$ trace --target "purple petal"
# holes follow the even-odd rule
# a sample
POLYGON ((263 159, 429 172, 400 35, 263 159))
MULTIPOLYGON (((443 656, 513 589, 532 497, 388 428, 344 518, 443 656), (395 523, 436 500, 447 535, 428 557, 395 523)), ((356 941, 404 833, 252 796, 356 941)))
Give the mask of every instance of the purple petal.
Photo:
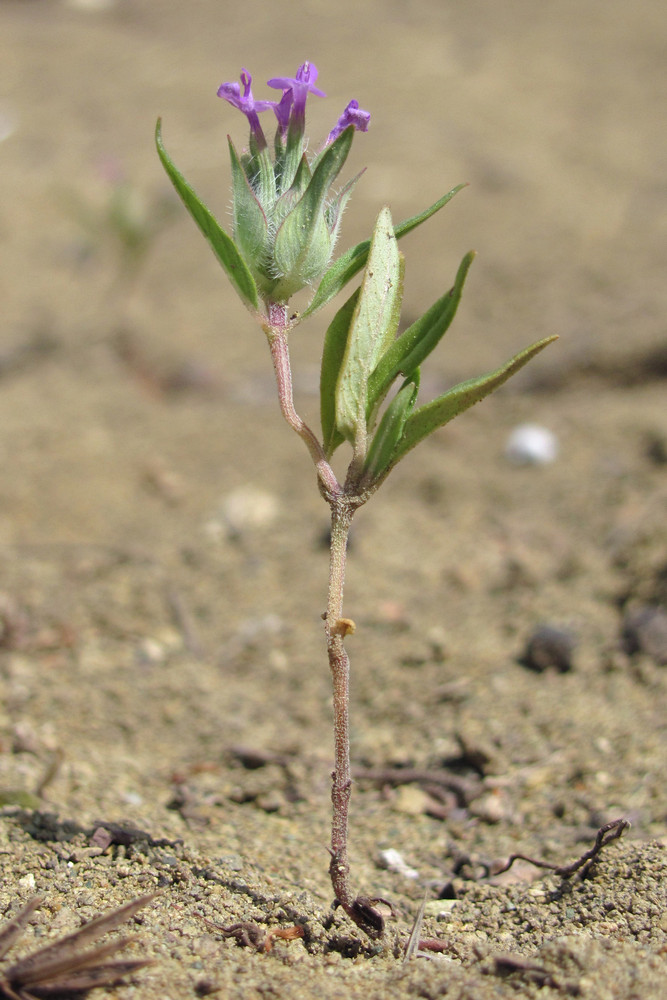
POLYGON ((234 82, 228 82, 221 84, 217 91, 217 96, 225 99, 232 105, 242 111, 242 108, 240 94, 240 87, 238 83, 234 82))
POLYGON ((295 116, 301 117, 305 115, 305 106, 308 93, 324 98, 326 94, 314 85, 318 75, 317 67, 313 63, 306 62, 298 69, 295 78, 283 77, 270 79, 267 83, 269 87, 292 91, 295 116))
POLYGON ((282 134, 286 132, 289 122, 289 118, 293 100, 292 89, 286 89, 283 94, 282 99, 278 102, 271 102, 278 122, 279 129, 282 134))
POLYGON ((218 88, 217 95, 226 100, 236 108, 246 115, 252 133, 261 149, 266 148, 266 141, 258 117, 259 112, 275 108, 275 102, 269 101, 255 101, 251 90, 252 78, 250 73, 243 67, 240 74, 240 79, 243 86, 243 94, 239 83, 233 82, 225 82, 218 88))
POLYGON ((359 108, 358 100, 351 100, 340 117, 337 123, 329 134, 325 145, 331 144, 342 132, 346 128, 353 124, 355 129, 362 132, 367 132, 371 117, 370 113, 359 108))

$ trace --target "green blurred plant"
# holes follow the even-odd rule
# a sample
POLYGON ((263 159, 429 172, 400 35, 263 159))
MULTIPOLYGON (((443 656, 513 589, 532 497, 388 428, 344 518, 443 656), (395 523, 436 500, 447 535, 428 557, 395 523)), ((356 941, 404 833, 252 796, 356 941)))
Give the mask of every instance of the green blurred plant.
POLYGON ((175 216, 177 202, 170 191, 150 195, 145 193, 128 178, 114 161, 106 161, 100 169, 105 184, 104 195, 99 205, 85 200, 78 194, 70 193, 67 198, 69 209, 85 234, 88 252, 104 247, 110 248, 116 260, 116 269, 113 278, 113 288, 127 290, 134 284, 149 253, 156 241, 175 216))
POLYGON ((381 208, 372 237, 332 259, 343 209, 360 174, 338 190, 334 186, 349 154, 355 130, 366 131, 371 116, 351 100, 322 146, 310 157, 306 151, 305 108, 307 95, 325 96, 316 86, 317 68, 305 62, 293 77, 274 78, 267 83, 283 92, 279 101, 255 101, 249 72, 241 70, 241 83, 224 83, 217 93, 245 114, 250 127, 248 149, 239 155, 229 139, 233 195, 233 236, 224 230, 172 162, 163 144, 159 119, 156 130, 157 149, 164 168, 246 307, 267 336, 276 378, 279 403, 285 420, 304 442, 316 467, 319 490, 332 511, 328 604, 323 617, 333 685, 334 742, 333 805, 330 874, 337 903, 371 937, 381 936, 385 921, 375 905, 381 900, 355 895, 350 886, 347 840, 351 778, 349 744, 349 660, 344 641, 356 626, 343 615, 343 591, 348 534, 354 513, 374 494, 394 466, 422 440, 499 387, 556 337, 544 338, 520 352, 498 370, 463 382, 433 400, 418 406, 420 367, 438 345, 454 318, 474 252, 465 254, 451 288, 399 336, 398 332, 405 265, 397 241, 438 212, 466 185, 456 186, 424 212, 394 226, 388 207, 381 208), (300 417, 294 406, 288 336, 292 329, 311 317, 339 293, 364 268, 362 282, 337 311, 324 337, 321 371, 321 439, 300 417), (330 463, 334 451, 346 442, 352 451, 345 479, 339 482, 330 463), (314 287, 312 298, 302 314, 289 312, 288 300, 304 287, 314 287), (270 109, 278 122, 271 151, 258 117, 270 109))

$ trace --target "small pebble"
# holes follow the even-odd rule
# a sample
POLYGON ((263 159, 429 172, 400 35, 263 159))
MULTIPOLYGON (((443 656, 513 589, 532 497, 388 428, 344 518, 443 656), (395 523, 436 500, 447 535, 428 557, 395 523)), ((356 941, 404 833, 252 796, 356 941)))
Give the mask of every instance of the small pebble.
POLYGON ((223 498, 217 516, 212 519, 207 526, 208 533, 218 537, 225 535, 230 538, 237 538, 271 526, 278 516, 279 504, 274 495, 250 486, 244 486, 232 491, 223 498))
POLYGON ((142 664, 151 665, 161 664, 165 662, 167 658, 167 651, 162 643, 158 640, 151 637, 144 637, 135 650, 135 656, 138 662, 142 664))
POLYGON ((450 918, 454 907, 457 906, 459 901, 456 899, 437 899, 435 900, 428 900, 425 905, 424 911, 426 915, 442 920, 450 918))
POLYGON ((517 426, 511 433, 505 447, 505 455, 513 463, 519 465, 543 465, 552 463, 556 459, 558 452, 558 440, 552 432, 542 426, 534 424, 525 424, 517 426))
POLYGON ((649 605, 641 605, 628 611, 624 618, 622 628, 622 644, 625 651, 630 655, 641 652, 649 656, 657 664, 662 666, 667 665, 667 613, 663 608, 649 605))
POLYGON ((573 668, 573 655, 576 645, 576 640, 573 634, 566 630, 555 626, 545 624, 537 627, 528 639, 525 649, 519 660, 523 666, 540 673, 548 669, 554 669, 558 672, 565 673, 573 668))
POLYGON ((505 796, 498 792, 491 792, 480 797, 471 803, 469 807, 470 813, 484 822, 491 824, 495 824, 512 817, 512 811, 510 805, 505 796))
POLYGON ((664 466, 667 462, 667 437, 656 431, 649 433, 645 440, 645 453, 647 458, 656 466, 664 466))
POLYGON ((275 813, 280 811, 287 803, 285 796, 280 789, 273 789, 257 796, 255 803, 259 809, 267 813, 275 813))
POLYGON ((131 791, 125 791, 121 796, 122 800, 129 805, 134 806, 141 806, 144 801, 144 797, 140 793, 131 791))
POLYGON ((432 798, 423 789, 416 785, 407 784, 398 787, 395 792, 392 802, 392 808, 397 812, 408 815, 417 816, 426 814, 428 809, 432 802, 432 798))
POLYGON ((413 880, 419 877, 418 871, 407 864, 400 853, 396 849, 391 848, 379 851, 379 862, 382 867, 394 873, 413 880))

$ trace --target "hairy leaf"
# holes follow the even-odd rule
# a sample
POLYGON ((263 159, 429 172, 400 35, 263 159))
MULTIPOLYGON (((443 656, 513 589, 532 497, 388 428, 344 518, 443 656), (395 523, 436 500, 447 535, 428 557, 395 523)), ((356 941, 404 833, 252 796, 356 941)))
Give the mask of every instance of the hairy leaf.
POLYGON ((369 416, 381 403, 394 380, 402 374, 407 380, 435 348, 451 324, 458 308, 467 274, 476 253, 470 251, 462 260, 453 287, 443 296, 419 319, 404 331, 398 339, 394 341, 381 358, 368 380, 368 406, 369 416))
MULTIPOLYGON (((297 272, 302 274, 309 269, 313 248, 323 239, 330 254, 330 243, 322 212, 323 205, 331 186, 344 164, 351 147, 354 129, 350 127, 344 131, 326 151, 319 162, 302 197, 282 223, 276 236, 274 254, 275 263, 281 273, 287 275, 297 272)), ((321 266, 313 276, 313 280, 321 270, 321 266)))
POLYGON ((549 344, 556 340, 558 336, 551 336, 540 341, 523 350, 494 372, 458 384, 443 395, 419 408, 406 421, 403 435, 395 451, 392 462, 394 464, 427 436, 482 399, 499 387, 549 344))
POLYGON ((356 289, 342 307, 338 310, 326 332, 323 349, 320 382, 320 398, 322 431, 325 452, 329 458, 344 439, 337 431, 335 422, 336 412, 336 387, 345 352, 350 325, 360 291, 356 289))
POLYGON ((403 279, 402 259, 398 249, 389 210, 385 207, 379 214, 372 240, 360 293, 352 319, 336 388, 336 429, 353 444, 366 432, 366 408, 368 377, 395 336, 399 321, 403 279))
POLYGON ((253 312, 257 312, 259 304, 257 288, 251 273, 232 239, 224 230, 172 162, 164 147, 161 134, 161 119, 157 120, 155 137, 158 154, 163 165, 177 192, 216 256, 245 305, 253 312))
POLYGON ((234 233, 240 248, 247 259, 261 261, 266 251, 268 236, 268 227, 265 213, 252 188, 244 171, 232 141, 228 139, 229 145, 232 173, 234 217, 234 233))
MULTIPOLYGON (((370 248, 371 240, 365 240, 345 252, 331 265, 322 278, 311 302, 303 314, 304 318, 315 313, 326 304, 365 266, 370 248)), ((423 212, 403 221, 395 227, 395 237, 399 239, 410 232, 432 216, 449 202, 467 184, 460 184, 454 188, 423 212)))
POLYGON ((419 370, 413 373, 412 380, 406 381, 389 405, 383 415, 375 434, 364 465, 364 472, 371 481, 376 479, 391 467, 394 452, 402 436, 406 422, 414 406, 418 392, 419 370))

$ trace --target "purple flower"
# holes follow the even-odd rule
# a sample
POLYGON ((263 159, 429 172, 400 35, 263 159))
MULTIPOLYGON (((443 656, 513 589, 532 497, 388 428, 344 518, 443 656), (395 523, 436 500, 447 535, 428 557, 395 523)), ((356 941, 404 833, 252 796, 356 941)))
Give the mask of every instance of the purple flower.
POLYGON ((268 80, 268 86, 286 91, 291 90, 295 119, 305 119, 305 106, 308 93, 312 93, 317 96, 325 98, 326 94, 314 86, 318 73, 316 66, 308 61, 297 69, 296 78, 282 77, 268 80))
POLYGON ((279 102, 274 102, 273 107, 278 123, 279 130, 281 135, 285 134, 288 128, 290 113, 293 101, 292 89, 287 89, 279 102))
POLYGON ((348 104, 335 126, 329 134, 325 145, 331 144, 348 126, 353 125, 356 130, 363 132, 367 132, 370 121, 370 113, 359 108, 358 101, 353 99, 348 104))
POLYGON ((225 99, 236 108, 246 115, 250 126, 251 133, 255 138, 261 151, 266 146, 266 141, 259 121, 258 112, 276 108, 275 102, 267 101, 255 101, 251 89, 252 77, 246 69, 242 68, 240 78, 243 89, 242 95, 239 83, 235 82, 222 83, 217 92, 217 96, 225 99))

